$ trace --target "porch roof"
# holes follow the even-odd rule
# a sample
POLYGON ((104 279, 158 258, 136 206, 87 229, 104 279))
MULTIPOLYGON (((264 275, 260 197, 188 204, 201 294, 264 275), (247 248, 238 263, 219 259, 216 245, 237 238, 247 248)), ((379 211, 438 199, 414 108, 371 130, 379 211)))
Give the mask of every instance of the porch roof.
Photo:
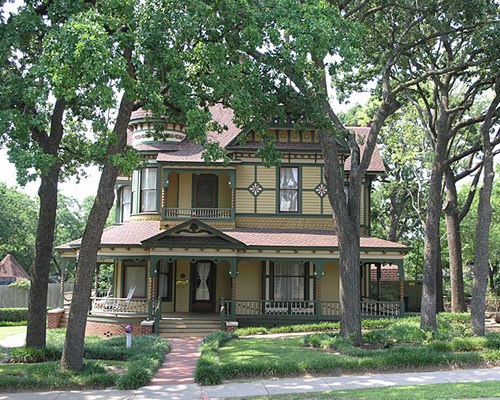
MULTIPOLYGON (((227 238, 231 238, 242 244, 244 248, 270 248, 337 249, 338 245, 338 238, 335 231, 288 229, 269 229, 261 228, 257 229, 243 228, 217 230, 212 228, 215 234, 209 237, 192 235, 193 236, 180 236, 170 237, 163 233, 169 231, 160 231, 160 225, 158 221, 142 221, 140 222, 130 222, 108 228, 103 233, 101 240, 101 247, 148 247, 152 242, 147 240, 162 234, 161 243, 157 241, 156 245, 170 247, 203 246, 210 247, 214 245, 218 247, 224 243, 228 244, 227 238)), ((360 240, 361 250, 387 250, 405 252, 409 250, 406 245, 368 236, 363 236, 360 240)), ((58 247, 57 250, 62 251, 80 247, 80 239, 58 247)))

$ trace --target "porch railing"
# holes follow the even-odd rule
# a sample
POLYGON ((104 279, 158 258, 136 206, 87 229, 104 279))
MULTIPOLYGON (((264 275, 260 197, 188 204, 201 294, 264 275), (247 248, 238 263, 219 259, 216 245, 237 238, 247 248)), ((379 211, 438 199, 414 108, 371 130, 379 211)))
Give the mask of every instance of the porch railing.
MULTIPOLYGON (((267 300, 253 300, 249 301, 235 300, 221 300, 221 313, 224 319, 236 319, 239 317, 253 317, 251 316, 273 317, 280 316, 293 318, 296 317, 314 317, 317 319, 323 317, 327 318, 340 317, 341 311, 339 301, 289 301, 267 300)), ((398 301, 370 301, 361 301, 361 311, 363 317, 398 317, 402 315, 402 303, 398 301)))
POLYGON ((90 314, 127 314, 148 315, 148 299, 133 299, 109 297, 91 297, 91 303, 90 314))
POLYGON ((208 219, 212 220, 217 219, 234 219, 234 208, 163 208, 162 215, 164 219, 188 219, 192 218, 203 219, 208 219))

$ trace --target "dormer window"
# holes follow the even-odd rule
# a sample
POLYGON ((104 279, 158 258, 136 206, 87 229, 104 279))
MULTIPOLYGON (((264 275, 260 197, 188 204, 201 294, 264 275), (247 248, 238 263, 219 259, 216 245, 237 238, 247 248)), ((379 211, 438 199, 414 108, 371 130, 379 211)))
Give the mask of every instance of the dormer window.
POLYGON ((157 168, 144 168, 141 172, 141 180, 140 209, 141 212, 157 212, 157 168))
POLYGON ((280 167, 279 186, 279 212, 293 212, 297 213, 299 210, 299 167, 280 167))

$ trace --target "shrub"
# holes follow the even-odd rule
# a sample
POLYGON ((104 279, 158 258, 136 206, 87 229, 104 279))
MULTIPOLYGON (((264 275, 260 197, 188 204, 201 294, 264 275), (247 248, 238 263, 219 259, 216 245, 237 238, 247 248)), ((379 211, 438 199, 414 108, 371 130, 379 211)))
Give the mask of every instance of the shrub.
POLYGON ((236 335, 225 332, 219 331, 208 336, 203 340, 200 346, 201 354, 196 366, 195 375, 195 381, 200 384, 209 385, 213 385, 220 384, 222 380, 222 374, 219 355, 219 350, 222 345, 235 337, 236 335))
POLYGON ((53 347, 49 347, 43 348, 12 348, 8 357, 7 356, 7 361, 13 363, 40 363, 50 361, 55 361, 61 358, 62 352, 58 349, 53 347))
POLYGON ((0 308, 0 321, 7 321, 14 322, 27 321, 28 317, 28 309, 26 308, 0 308))

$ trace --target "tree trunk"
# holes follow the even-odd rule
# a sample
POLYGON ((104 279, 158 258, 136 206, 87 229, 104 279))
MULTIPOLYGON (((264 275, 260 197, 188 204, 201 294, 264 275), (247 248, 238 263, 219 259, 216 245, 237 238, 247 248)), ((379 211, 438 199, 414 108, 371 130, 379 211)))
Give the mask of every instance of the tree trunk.
MULTIPOLYGON (((46 174, 41 176, 41 182, 38 194, 40 201, 39 217, 36 236, 35 255, 30 271, 32 277, 28 305, 28 322, 26 340, 26 347, 42 348, 46 346, 46 330, 47 296, 50 268, 55 230, 57 205, 58 183, 61 167, 59 161, 55 161, 46 174)), ((57 158, 58 149, 64 132, 62 122, 66 104, 64 99, 57 99, 52 113, 50 132, 50 136, 37 130, 33 131, 33 138, 40 146, 46 154, 57 158)))
MULTIPOLYGON (((84 340, 89 302, 97 260, 97 254, 103 230, 110 210, 114 202, 114 186, 120 169, 109 162, 103 168, 99 183, 97 195, 87 221, 86 228, 82 238, 75 283, 61 362, 61 368, 79 371, 83 368, 84 340)), ((114 129, 117 139, 117 144, 111 144, 108 150, 108 155, 112 156, 122 153, 126 145, 128 125, 134 102, 128 99, 126 92, 122 99, 114 129)))
POLYGON ((491 265, 489 269, 489 279, 490 291, 493 293, 498 294, 498 293, 495 286, 495 277, 498 271, 498 266, 496 263, 495 265, 491 265))
POLYGON ((55 225, 57 205, 58 183, 60 171, 60 165, 56 164, 52 166, 47 174, 41 177, 41 183, 38 193, 40 200, 39 218, 36 237, 35 255, 31 269, 31 275, 32 279, 29 292, 28 313, 28 320, 26 342, 26 347, 31 347, 42 348, 46 346, 46 325, 47 303, 49 276, 55 230, 55 225))
POLYGON ((477 217, 475 249, 475 262, 472 270, 473 276, 471 307, 471 324, 473 331, 476 335, 484 336, 485 332, 486 293, 488 276, 489 262, 489 237, 492 214, 491 198, 494 176, 494 166, 493 153, 490 138, 490 130, 493 123, 493 117, 500 102, 500 77, 497 76, 496 87, 496 96, 490 105, 487 112, 485 120, 481 127, 482 142, 484 157, 483 184, 480 190, 477 217))
POLYGON ((446 153, 446 140, 439 134, 437 140, 433 165, 429 187, 429 194, 425 232, 424 245, 424 255, 423 278, 421 308, 421 318, 420 325, 422 329, 437 329, 436 308, 436 295, 437 287, 436 283, 437 271, 438 250, 439 234, 439 224, 441 211, 442 197, 441 190, 442 192, 443 165, 446 153))
POLYGON ((458 199, 455 181, 452 170, 448 167, 445 172, 445 180, 447 191, 447 203, 445 209, 447 237, 449 252, 450 275, 451 283, 451 313, 458 313, 467 311, 465 299, 463 273, 462 244, 461 239, 458 204, 458 199))
POLYGON ((441 246, 439 241, 438 246, 438 253, 436 275, 436 313, 444 312, 444 301, 443 278, 443 272, 441 258, 441 246))

